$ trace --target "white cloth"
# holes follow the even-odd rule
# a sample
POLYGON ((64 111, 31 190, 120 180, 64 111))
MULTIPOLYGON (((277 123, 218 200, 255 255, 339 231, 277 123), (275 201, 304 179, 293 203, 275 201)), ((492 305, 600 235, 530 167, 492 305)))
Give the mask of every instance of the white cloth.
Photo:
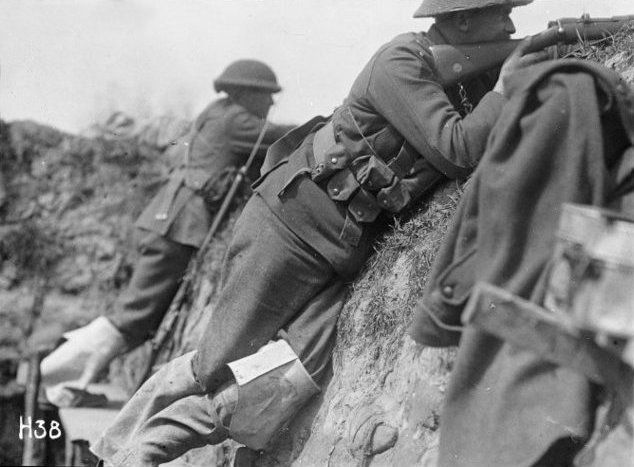
POLYGON ((107 318, 100 316, 85 326, 68 332, 63 335, 68 340, 41 361, 41 385, 50 386, 63 382, 77 380, 82 374, 88 359, 94 352, 115 351, 120 354, 126 351, 125 339, 119 331, 107 318))

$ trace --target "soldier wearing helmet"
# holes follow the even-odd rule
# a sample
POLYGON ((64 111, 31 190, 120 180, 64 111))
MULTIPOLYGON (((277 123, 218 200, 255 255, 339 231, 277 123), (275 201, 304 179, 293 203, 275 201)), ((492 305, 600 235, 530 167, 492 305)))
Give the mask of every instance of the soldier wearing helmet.
MULTIPOLYGON (((257 60, 239 60, 230 64, 213 83, 215 90, 227 94, 208 105, 194 122, 190 132, 177 147, 182 163, 170 173, 169 178, 135 223, 140 233, 139 256, 129 285, 120 297, 113 313, 107 317, 100 317, 84 327, 68 333, 68 340, 42 362, 43 380, 50 383, 76 376, 78 361, 87 361, 80 379, 69 384, 84 388, 116 356, 137 346, 150 337, 159 325, 173 298, 190 259, 201 245, 213 219, 238 169, 245 163, 262 128, 270 108, 273 104, 272 94, 281 91, 276 76, 269 66, 257 60)), ((268 146, 293 127, 269 124, 250 174, 255 180, 268 146)), ((59 385, 52 395, 69 396, 59 385)))
POLYGON ((435 16, 436 22, 429 32, 402 34, 380 48, 356 79, 347 98, 329 118, 317 117, 292 131, 270 147, 254 192, 236 225, 222 272, 224 283, 198 349, 171 362, 136 393, 94 451, 114 465, 154 465, 167 462, 191 448, 220 442, 229 436, 254 449, 264 449, 277 431, 311 395, 317 392, 334 343, 336 323, 344 301, 345 283, 355 276, 369 257, 377 228, 385 225, 391 214, 402 211, 433 190, 442 180, 466 177, 477 166, 489 134, 504 103, 504 80, 509 74, 540 57, 522 54, 522 48, 508 59, 497 78, 487 75, 445 90, 436 79, 429 45, 503 39, 515 32, 509 16, 512 7, 532 0, 425 0, 416 16, 435 16))

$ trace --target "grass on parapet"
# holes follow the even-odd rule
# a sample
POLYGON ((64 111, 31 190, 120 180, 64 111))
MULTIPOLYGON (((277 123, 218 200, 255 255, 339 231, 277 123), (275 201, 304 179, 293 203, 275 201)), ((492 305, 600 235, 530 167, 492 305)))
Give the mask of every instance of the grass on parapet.
POLYGON ((367 351, 369 347, 380 341, 390 346, 399 344, 411 319, 413 307, 421 296, 435 256, 440 246, 463 189, 455 183, 449 183, 431 198, 424 201, 409 215, 396 220, 390 229, 376 241, 374 253, 360 276, 352 285, 349 300, 344 308, 339 324, 338 342, 341 348, 354 348, 356 343, 362 342, 357 351, 367 351))

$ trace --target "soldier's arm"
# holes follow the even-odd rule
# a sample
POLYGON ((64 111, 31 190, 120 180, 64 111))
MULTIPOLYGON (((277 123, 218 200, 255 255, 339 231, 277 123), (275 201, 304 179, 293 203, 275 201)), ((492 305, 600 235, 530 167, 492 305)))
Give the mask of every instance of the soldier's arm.
MULTIPOLYGON (((240 112, 234 116, 229 125, 229 136, 231 140, 231 145, 235 152, 249 155, 261 131, 265 121, 247 112, 240 112)), ((258 157, 262 159, 266 153, 270 145, 280 138, 287 132, 295 127, 291 125, 278 125, 269 122, 265 135, 258 151, 258 157)))
POLYGON ((435 169, 425 158, 420 157, 407 175, 401 182, 410 195, 410 203, 416 200, 436 187, 442 180, 446 180, 446 177, 435 169))
POLYGON ((375 107, 419 153, 439 171, 452 178, 459 178, 468 175, 477 164, 483 153, 488 135, 498 116, 506 99, 496 92, 488 92, 470 114, 463 118, 455 109, 440 84, 434 80, 434 76, 426 49, 419 45, 401 44, 387 49, 378 57, 369 81, 369 91, 375 107))

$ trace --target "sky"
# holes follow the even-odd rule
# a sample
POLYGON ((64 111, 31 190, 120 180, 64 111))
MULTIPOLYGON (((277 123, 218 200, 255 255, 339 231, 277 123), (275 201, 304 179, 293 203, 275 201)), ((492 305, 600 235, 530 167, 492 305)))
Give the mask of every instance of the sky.
MULTIPOLYGON (((276 105, 270 116, 273 121, 299 124, 317 114, 327 115, 342 101, 359 71, 378 47, 399 33, 427 29, 431 20, 411 18, 419 4, 417 0, 0 0, 0 118, 7 120, 30 119, 76 133, 116 111, 122 111, 136 118, 169 115, 192 119, 215 97, 212 81, 233 59, 256 58, 267 62, 275 71, 284 91, 276 97, 276 105)), ((513 11, 518 37, 542 31, 550 19, 579 16, 584 13, 599 17, 634 14, 634 3, 630 0, 537 0, 513 11)))

